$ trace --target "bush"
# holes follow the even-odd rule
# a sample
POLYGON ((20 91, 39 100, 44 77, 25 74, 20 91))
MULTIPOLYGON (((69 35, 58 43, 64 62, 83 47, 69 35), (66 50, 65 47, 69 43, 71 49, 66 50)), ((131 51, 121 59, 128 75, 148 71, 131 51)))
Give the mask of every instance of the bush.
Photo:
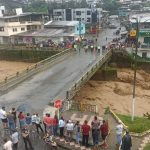
POLYGON ((133 123, 131 120, 131 116, 121 115, 122 114, 117 114, 118 116, 126 126, 128 126, 130 132, 139 133, 141 133, 150 129, 150 120, 146 118, 142 117, 135 117, 133 123))
POLYGON ((150 150, 150 143, 148 143, 144 148, 144 150, 150 150))

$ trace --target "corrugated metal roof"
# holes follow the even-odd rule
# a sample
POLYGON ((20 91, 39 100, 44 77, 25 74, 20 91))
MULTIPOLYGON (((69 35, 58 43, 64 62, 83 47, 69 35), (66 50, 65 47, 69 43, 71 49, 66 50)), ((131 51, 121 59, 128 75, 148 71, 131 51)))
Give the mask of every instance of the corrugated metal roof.
POLYGON ((21 33, 14 35, 12 36, 16 36, 29 37, 55 37, 58 36, 56 37, 69 36, 74 36, 74 33, 66 33, 65 34, 64 29, 40 29, 42 30, 33 31, 29 31, 21 33))
POLYGON ((68 26, 74 26, 80 22, 78 21, 50 21, 46 23, 45 26, 56 26, 54 27, 60 26, 58 27, 63 26, 61 27, 68 26))
POLYGON ((25 12, 27 13, 23 13, 19 15, 6 16, 0 17, 0 19, 7 19, 19 17, 31 15, 42 15, 42 13, 38 13, 30 12, 25 12))

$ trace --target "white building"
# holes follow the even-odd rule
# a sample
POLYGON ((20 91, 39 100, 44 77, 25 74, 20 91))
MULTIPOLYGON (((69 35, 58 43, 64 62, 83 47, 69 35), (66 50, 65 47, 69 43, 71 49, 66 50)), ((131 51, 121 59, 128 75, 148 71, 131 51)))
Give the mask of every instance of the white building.
POLYGON ((140 46, 138 50, 138 55, 145 58, 148 57, 150 58, 150 13, 145 13, 147 14, 139 14, 133 15, 129 18, 131 18, 130 21, 132 26, 133 27, 131 28, 136 30, 137 24, 135 19, 133 18, 137 18, 137 19, 139 23, 139 32, 138 41, 140 42, 140 46))
POLYGON ((18 8, 20 9, 16 9, 16 15, 12 16, 0 16, 0 43, 2 44, 6 44, 11 42, 11 40, 10 36, 15 35, 19 33, 25 32, 31 30, 38 30, 44 27, 43 16, 42 14, 32 13, 24 13, 23 14, 22 9, 18 8))
MULTIPOLYGON (((54 9, 53 12, 53 20, 56 21, 81 21, 86 24, 87 23, 91 23, 92 21, 92 9, 88 8, 78 8, 74 9, 54 9)), ((102 8, 97 8, 97 16, 94 17, 97 18, 98 22, 101 19, 102 15, 102 8)))

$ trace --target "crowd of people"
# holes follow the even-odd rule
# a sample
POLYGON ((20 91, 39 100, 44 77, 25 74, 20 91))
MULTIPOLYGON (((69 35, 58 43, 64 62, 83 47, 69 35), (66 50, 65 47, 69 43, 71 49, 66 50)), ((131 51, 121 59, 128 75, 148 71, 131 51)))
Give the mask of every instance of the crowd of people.
MULTIPOLYGON (((32 131, 36 132, 37 135, 42 135, 44 142, 54 147, 57 147, 57 143, 55 142, 53 137, 58 137, 58 136, 63 139, 67 142, 71 142, 74 141, 74 136, 75 138, 76 144, 82 145, 86 147, 89 147, 89 142, 90 134, 93 140, 93 146, 96 147, 100 146, 101 148, 105 148, 105 150, 108 146, 107 141, 106 139, 109 134, 109 130, 108 121, 106 120, 100 121, 96 115, 90 125, 86 119, 82 125, 79 121, 75 122, 74 122, 70 120, 66 120, 62 117, 58 118, 57 114, 56 113, 53 117, 48 113, 44 115, 42 121, 38 113, 33 113, 33 114, 21 112, 17 112, 15 108, 13 108, 7 113, 4 106, 0 110, 0 117, 3 125, 3 129, 6 130, 6 129, 10 131, 10 136, 6 138, 4 138, 4 142, 3 149, 6 150, 18 150, 18 144, 20 140, 19 136, 20 134, 24 142, 25 148, 26 150, 30 149, 34 149, 33 145, 32 144, 30 135, 32 131), (20 127, 18 127, 17 128, 18 122, 20 127)), ((120 121, 119 123, 116 127, 116 139, 117 143, 116 145, 118 150, 121 148, 123 150, 130 150, 130 149, 132 145, 131 136, 130 136, 128 131, 126 131, 126 133, 122 138, 123 132, 123 126, 120 121)))

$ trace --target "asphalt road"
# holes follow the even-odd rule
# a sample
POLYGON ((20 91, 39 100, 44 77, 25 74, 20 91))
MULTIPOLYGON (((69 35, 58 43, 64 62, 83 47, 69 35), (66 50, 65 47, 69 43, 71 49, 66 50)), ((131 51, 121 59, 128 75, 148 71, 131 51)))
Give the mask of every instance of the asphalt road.
MULTIPOLYGON (((90 66, 95 62, 98 57, 102 57, 98 54, 89 52, 87 53, 81 50, 81 52, 76 53, 67 57, 62 61, 46 70, 36 75, 25 81, 12 90, 5 94, 0 96, 0 106, 5 105, 7 109, 12 107, 16 107, 23 103, 27 105, 29 110, 30 109, 33 111, 39 111, 44 109, 45 105, 46 105, 51 101, 55 100, 56 99, 62 99, 66 96, 66 92, 75 82, 75 81, 79 79, 81 75, 85 73, 89 66, 90 66)), ((110 29, 106 29, 106 30, 101 32, 98 38, 98 42, 102 45, 106 45, 106 36, 107 38, 107 42, 109 42, 115 37, 113 34, 114 30, 110 29)))

